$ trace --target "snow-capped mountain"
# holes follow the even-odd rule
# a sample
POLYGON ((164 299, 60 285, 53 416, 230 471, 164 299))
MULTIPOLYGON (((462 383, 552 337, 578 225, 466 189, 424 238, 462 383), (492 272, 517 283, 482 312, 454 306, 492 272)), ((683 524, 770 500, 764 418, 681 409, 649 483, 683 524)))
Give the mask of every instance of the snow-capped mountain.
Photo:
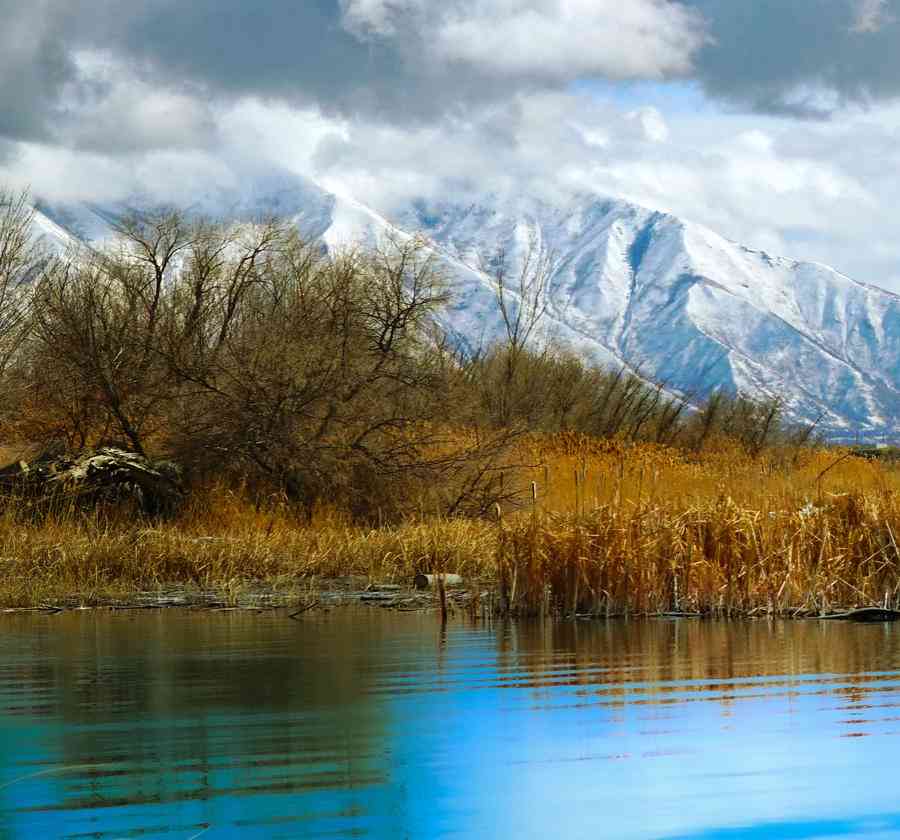
MULTIPOLYGON (((387 232, 402 236, 421 231, 430 238, 456 294, 445 324, 471 345, 489 341, 502 330, 490 279, 480 269, 482 257, 503 250, 514 265, 535 238, 555 257, 555 270, 550 281, 543 331, 607 364, 623 364, 674 391, 701 396, 718 386, 752 395, 781 395, 796 419, 820 419, 820 427, 839 437, 888 435, 900 429, 900 296, 851 279, 823 265, 793 261, 744 248, 701 226, 620 200, 585 194, 560 207, 526 198, 499 200, 490 196, 472 205, 418 203, 386 215, 347 197, 330 193, 310 181, 277 176, 240 192, 220 190, 200 198, 192 211, 219 218, 252 219, 271 212, 293 221, 306 236, 319 238, 330 247, 378 238, 387 232)), ((101 242, 109 236, 114 218, 147 204, 140 196, 117 206, 37 204, 37 230, 58 249, 72 242, 101 242)))

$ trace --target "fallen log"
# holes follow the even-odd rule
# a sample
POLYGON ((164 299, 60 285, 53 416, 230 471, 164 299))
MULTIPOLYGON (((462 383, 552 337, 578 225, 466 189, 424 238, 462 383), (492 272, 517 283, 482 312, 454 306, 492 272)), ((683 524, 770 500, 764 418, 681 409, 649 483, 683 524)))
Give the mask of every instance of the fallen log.
POLYGON ((288 618, 295 620, 298 620, 299 616, 319 606, 320 601, 316 600, 311 603, 304 606, 297 610, 296 612, 289 614, 288 618))
POLYGON ((359 600, 364 603, 391 602, 395 601, 397 596, 395 592, 368 592, 360 595, 359 600))
POLYGON ((834 620, 860 622, 875 622, 896 621, 900 620, 900 611, 878 607, 867 607, 865 608, 860 608, 840 613, 836 613, 818 616, 819 620, 834 620))
POLYGON ((106 504, 133 503, 144 514, 155 516, 174 513, 184 498, 180 467, 171 462, 155 462, 136 453, 114 447, 103 447, 78 453, 45 454, 27 463, 21 461, 0 469, 0 497, 38 511, 59 502, 75 502, 90 507, 106 504))
POLYGON ((418 573, 414 579, 414 588, 421 590, 438 587, 439 579, 442 580, 444 586, 449 587, 459 586, 463 584, 463 578, 457 574, 430 574, 418 573))

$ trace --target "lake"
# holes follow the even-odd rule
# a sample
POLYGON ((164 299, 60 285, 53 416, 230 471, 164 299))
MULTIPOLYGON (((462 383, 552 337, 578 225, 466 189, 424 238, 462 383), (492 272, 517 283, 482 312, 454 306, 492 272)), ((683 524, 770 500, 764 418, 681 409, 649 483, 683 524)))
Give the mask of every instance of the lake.
POLYGON ((649 838, 900 838, 900 786, 896 775, 900 725, 900 626, 808 622, 669 620, 471 624, 453 621, 443 631, 433 615, 358 608, 288 620, 284 613, 159 611, 0 615, 0 838, 87 838, 468 837, 649 838))

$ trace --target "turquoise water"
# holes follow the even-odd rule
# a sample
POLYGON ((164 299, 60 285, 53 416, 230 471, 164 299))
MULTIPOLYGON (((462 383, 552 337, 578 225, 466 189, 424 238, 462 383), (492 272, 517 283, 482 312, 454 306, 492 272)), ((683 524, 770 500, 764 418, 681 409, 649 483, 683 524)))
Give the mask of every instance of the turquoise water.
POLYGON ((471 625, 451 623, 443 633, 431 616, 369 609, 287 620, 283 614, 159 612, 0 616, 0 838, 450 837, 667 838, 900 838, 900 786, 896 764, 900 726, 900 628, 813 622, 792 623, 668 621, 471 625))

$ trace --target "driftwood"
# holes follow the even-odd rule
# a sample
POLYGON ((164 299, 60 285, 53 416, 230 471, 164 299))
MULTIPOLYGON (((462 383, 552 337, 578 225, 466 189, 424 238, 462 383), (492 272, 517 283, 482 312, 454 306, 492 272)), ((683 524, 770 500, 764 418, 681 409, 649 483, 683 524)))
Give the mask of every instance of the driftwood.
POLYGON ((365 592, 359 596, 359 601, 365 603, 392 602, 397 599, 397 594, 393 592, 365 592))
POLYGON ((319 606, 321 601, 317 600, 302 607, 293 613, 289 614, 288 618, 295 620, 298 620, 299 616, 319 606))
POLYGON ((449 587, 460 586, 463 582, 462 576, 455 574, 428 574, 418 573, 414 579, 414 584, 415 588, 421 590, 438 587, 439 581, 442 581, 444 586, 449 587))
POLYGON ((868 607, 851 610, 844 612, 818 616, 820 620, 837 620, 861 622, 875 622, 896 621, 900 620, 900 611, 878 607, 868 607))
POLYGON ((148 516, 174 513, 184 497, 180 468, 171 462, 154 462, 138 454, 114 447, 104 447, 75 454, 45 454, 29 462, 19 462, 0 469, 0 500, 30 507, 36 511, 50 507, 54 504, 72 502, 88 507, 109 504, 131 503, 148 516))

